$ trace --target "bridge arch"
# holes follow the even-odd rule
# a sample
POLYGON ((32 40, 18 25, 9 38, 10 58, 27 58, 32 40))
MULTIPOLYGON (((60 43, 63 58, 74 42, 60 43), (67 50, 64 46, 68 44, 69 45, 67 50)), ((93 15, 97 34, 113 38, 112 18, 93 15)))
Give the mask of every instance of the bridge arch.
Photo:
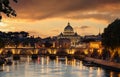
POLYGON ((45 49, 39 49, 37 54, 40 55, 49 55, 50 53, 47 49, 43 48, 45 49))
POLYGON ((13 54, 13 52, 9 49, 5 49, 7 50, 2 50, 0 54, 6 55, 9 54, 13 54))
POLYGON ((30 49, 21 49, 19 54, 22 55, 29 55, 33 54, 33 51, 30 49))
POLYGON ((66 49, 59 49, 56 54, 59 56, 67 56, 68 53, 67 53, 66 49))

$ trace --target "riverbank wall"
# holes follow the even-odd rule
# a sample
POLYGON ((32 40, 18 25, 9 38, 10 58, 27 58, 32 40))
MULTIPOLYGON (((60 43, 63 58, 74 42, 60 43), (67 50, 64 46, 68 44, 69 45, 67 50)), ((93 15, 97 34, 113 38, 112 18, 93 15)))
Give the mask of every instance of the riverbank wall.
POLYGON ((119 71, 120 73, 120 63, 117 63, 109 61, 98 59, 93 58, 89 57, 85 57, 84 60, 84 61, 88 61, 94 63, 99 66, 107 69, 112 70, 119 71))

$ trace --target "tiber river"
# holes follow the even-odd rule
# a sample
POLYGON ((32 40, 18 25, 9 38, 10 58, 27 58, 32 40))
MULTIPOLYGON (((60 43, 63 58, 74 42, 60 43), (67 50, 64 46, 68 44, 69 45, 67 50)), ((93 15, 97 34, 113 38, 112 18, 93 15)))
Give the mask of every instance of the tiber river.
POLYGON ((0 77, 120 77, 120 72, 117 72, 103 69, 99 67, 89 67, 85 66, 82 64, 83 62, 78 60, 72 59, 74 60, 67 60, 67 58, 64 60, 59 60, 57 57, 56 60, 50 60, 49 57, 39 57, 38 60, 34 61, 32 61, 30 57, 24 57, 19 61, 13 61, 13 64, 11 65, 6 65, 0 66, 0 77))

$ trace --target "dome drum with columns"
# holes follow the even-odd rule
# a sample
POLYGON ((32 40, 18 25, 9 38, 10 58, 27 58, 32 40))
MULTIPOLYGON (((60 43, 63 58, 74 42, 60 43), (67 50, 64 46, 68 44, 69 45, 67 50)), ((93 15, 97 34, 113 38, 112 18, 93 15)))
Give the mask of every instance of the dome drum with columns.
POLYGON ((74 35, 74 31, 72 27, 71 28, 70 23, 68 23, 68 24, 64 29, 64 35, 74 35))
POLYGON ((75 32, 74 31, 74 30, 70 24, 69 22, 65 28, 64 27, 64 32, 63 33, 61 32, 58 36, 57 38, 59 39, 63 38, 66 39, 64 38, 69 39, 71 40, 71 46, 75 46, 80 40, 81 36, 79 35, 75 32))

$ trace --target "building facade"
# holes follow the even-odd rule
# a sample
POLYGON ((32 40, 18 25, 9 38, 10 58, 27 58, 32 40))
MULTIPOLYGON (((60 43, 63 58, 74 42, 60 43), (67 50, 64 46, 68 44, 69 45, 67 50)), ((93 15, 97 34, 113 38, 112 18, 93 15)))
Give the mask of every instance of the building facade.
POLYGON ((79 42, 81 38, 81 36, 76 33, 78 32, 74 32, 74 30, 70 24, 69 22, 65 28, 64 27, 64 32, 61 32, 57 37, 57 39, 70 39, 71 45, 71 46, 75 47, 79 42))

